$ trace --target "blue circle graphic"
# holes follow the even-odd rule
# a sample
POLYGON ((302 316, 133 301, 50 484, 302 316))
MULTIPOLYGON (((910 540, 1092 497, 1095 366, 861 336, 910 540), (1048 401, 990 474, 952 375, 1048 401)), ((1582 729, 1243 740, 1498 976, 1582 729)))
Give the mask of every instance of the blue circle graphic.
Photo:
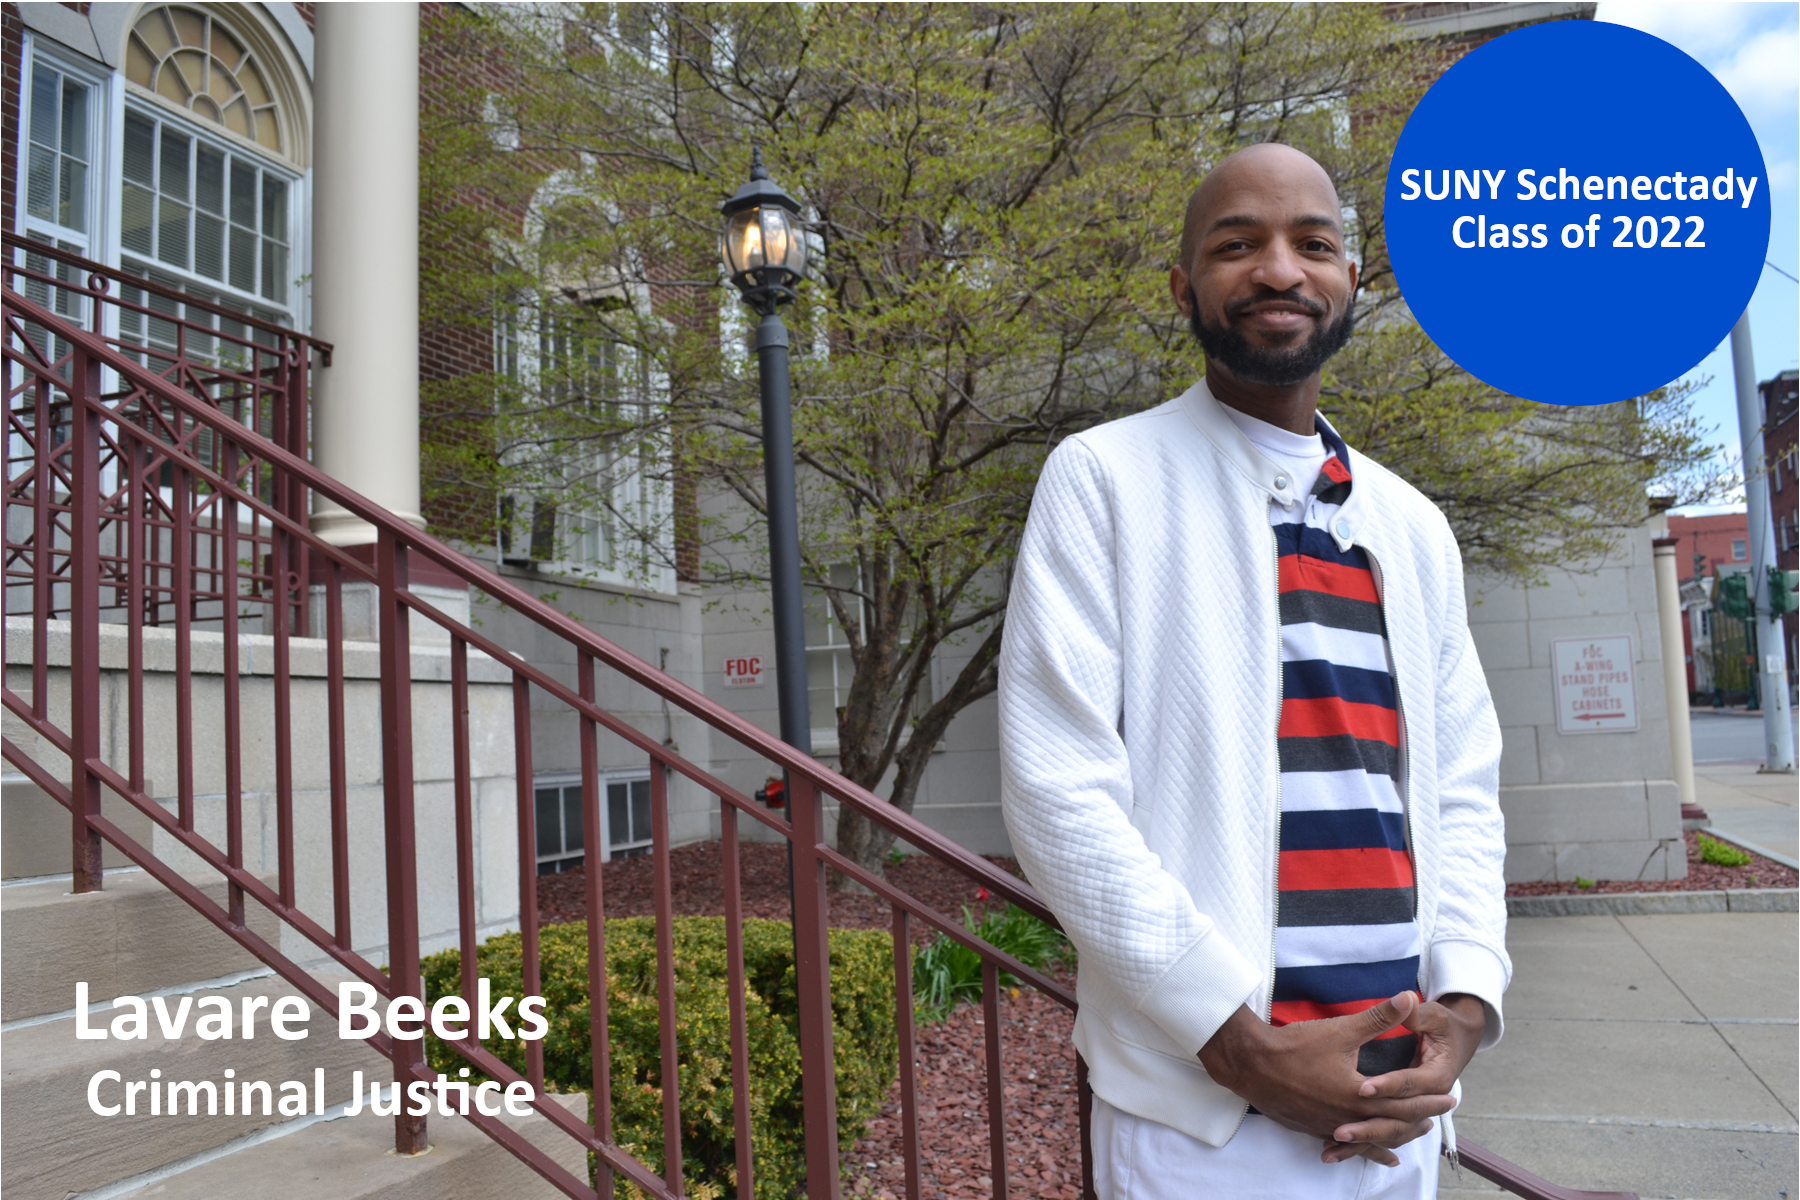
POLYGON ((1389 256, 1402 295, 1425 331, 1462 369, 1504 392, 1545 403, 1580 405, 1620 401, 1652 391, 1688 371, 1724 339, 1751 299, 1767 251, 1771 208, 1765 162, 1746 118, 1717 78, 1686 54, 1652 35, 1610 23, 1570 20, 1525 27, 1476 48, 1445 72, 1412 112, 1396 146, 1386 185, 1385 229, 1389 256))

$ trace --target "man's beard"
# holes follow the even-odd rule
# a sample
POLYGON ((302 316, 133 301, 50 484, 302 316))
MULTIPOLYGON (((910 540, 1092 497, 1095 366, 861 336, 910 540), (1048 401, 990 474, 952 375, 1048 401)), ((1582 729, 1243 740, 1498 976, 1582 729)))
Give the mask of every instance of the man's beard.
POLYGON ((1226 307, 1227 324, 1212 327, 1203 321, 1195 293, 1190 284, 1190 328, 1201 345, 1209 362, 1217 362, 1236 378, 1250 384, 1283 388, 1302 382, 1321 370, 1324 363, 1346 344, 1354 328, 1354 308, 1347 307, 1341 317, 1329 324, 1318 325, 1310 338, 1297 345, 1268 349, 1252 345, 1232 319, 1252 304, 1278 300, 1299 304, 1316 318, 1323 315, 1324 308, 1294 291, 1259 295, 1234 302, 1226 307))

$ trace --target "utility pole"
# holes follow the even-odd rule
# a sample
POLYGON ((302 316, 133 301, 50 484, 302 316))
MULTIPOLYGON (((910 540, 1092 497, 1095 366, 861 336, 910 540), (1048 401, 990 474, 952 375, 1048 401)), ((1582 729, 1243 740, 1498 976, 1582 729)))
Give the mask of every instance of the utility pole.
POLYGON ((1792 773, 1795 769, 1795 750, 1788 691, 1782 618, 1772 611, 1769 575, 1777 562, 1764 448, 1764 418, 1757 385, 1747 310, 1732 329, 1731 342, 1744 473, 1751 560, 1751 587, 1758 654, 1756 663, 1764 727, 1767 773, 1792 773))

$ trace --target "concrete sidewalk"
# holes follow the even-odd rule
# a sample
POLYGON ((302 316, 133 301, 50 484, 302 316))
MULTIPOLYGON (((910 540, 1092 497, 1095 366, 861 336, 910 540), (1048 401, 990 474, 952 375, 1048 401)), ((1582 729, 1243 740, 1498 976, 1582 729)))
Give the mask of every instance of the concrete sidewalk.
POLYGON ((1791 859, 1800 859, 1800 783, 1793 774, 1759 774, 1757 762, 1743 763, 1696 763, 1696 800, 1708 812, 1712 828, 1791 859))
MULTIPOLYGON (((1506 998, 1507 1029, 1500 1045, 1476 1058, 1464 1076, 1464 1102, 1454 1121, 1459 1134, 1560 1185, 1579 1188, 1634 1191, 1646 1199, 1789 1200, 1800 1195, 1796 1117, 1800 1055, 1799 918, 1791 914, 1724 914, 1514 919, 1508 930, 1515 977, 1506 998)), ((1498 1189, 1464 1170, 1460 1179, 1445 1167, 1438 1196, 1447 1200, 1497 1195, 1498 1189)))

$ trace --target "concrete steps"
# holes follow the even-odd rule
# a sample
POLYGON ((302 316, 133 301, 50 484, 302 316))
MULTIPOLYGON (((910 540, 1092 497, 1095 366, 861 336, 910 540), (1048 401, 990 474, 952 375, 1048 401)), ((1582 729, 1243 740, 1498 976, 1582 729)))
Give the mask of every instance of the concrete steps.
MULTIPOLYGON (((277 1104, 285 1081, 297 1081, 305 1087, 311 1112, 316 1069, 324 1069, 326 1107, 347 1101, 355 1069, 370 1079, 388 1079, 391 1067, 362 1041, 339 1039, 335 1018, 313 1006, 305 1040, 281 1040, 267 1026, 268 1007, 260 1011, 254 1038, 243 1041, 239 1025, 232 1039, 203 1040, 194 1031, 202 998, 222 997, 239 1016, 246 996, 276 999, 297 993, 285 980, 269 975, 225 988, 208 988, 164 999, 172 1014, 183 998, 195 1001, 182 1037, 165 1039, 152 1009, 147 1040, 78 1040, 73 1017, 12 1028, 0 1035, 0 1101, 6 1117, 0 1128, 1 1177, 8 1200, 57 1200, 212 1149, 292 1118, 277 1111, 264 1115, 259 1092, 252 1115, 225 1115, 222 1097, 217 1114, 188 1115, 185 1099, 180 1115, 151 1115, 146 1092, 135 1096, 137 1113, 99 1116, 89 1107, 89 1085, 98 1071, 116 1071, 120 1078, 101 1082, 97 1096, 104 1106, 123 1103, 126 1081, 153 1080, 151 1070, 160 1071, 160 1081, 209 1081, 222 1090, 228 1067, 236 1076, 228 1082, 267 1081, 277 1104)), ((108 998, 94 1001, 91 1024, 100 1028, 115 1015, 108 998)), ((340 976, 318 977, 334 989, 340 976)))
MULTIPOLYGON (((124 1196, 239 1198, 259 1192, 297 1198, 553 1198, 560 1193, 462 1118, 435 1116, 430 1121, 431 1152, 408 1160, 393 1156, 393 1118, 340 1116, 358 1070, 366 1082, 391 1078, 391 1067, 363 1041, 339 1039, 335 1018, 310 1004, 306 1039, 279 1039, 267 1023, 274 1001, 299 993, 143 871, 109 872, 101 892, 72 896, 67 876, 0 887, 0 1110, 0 1186, 8 1200, 109 1200, 124 1196), (101 1105, 123 1104, 130 1081, 205 1081, 222 1090, 230 1068, 239 1110, 243 1082, 266 1081, 278 1106, 284 1081, 305 1086, 306 1116, 263 1111, 260 1091, 249 1114, 208 1110, 203 1092, 196 1115, 151 1114, 146 1091, 135 1094, 136 1113, 101 1116, 89 1106, 89 1089, 99 1072, 117 1072, 97 1086, 101 1105), (77 983, 88 984, 89 1029, 110 1028, 114 996, 162 997, 170 1015, 191 1002, 181 1037, 165 1038, 152 1005, 145 1039, 79 1040, 73 1011, 77 983), (236 1018, 231 1039, 202 1040, 195 1029, 205 998, 223 999, 236 1018), (241 1037, 244 1000, 265 997, 251 1039, 241 1037), (324 1120, 315 1115, 315 1071, 324 1071, 324 1120)), ((586 1177, 586 1153, 540 1117, 514 1122, 581 1179, 586 1177)), ((246 909, 253 930, 273 943, 280 936, 276 919, 252 902, 246 909)), ((226 885, 213 879, 200 885, 212 899, 223 903, 226 885)), ((333 991, 343 976, 315 975, 333 991)), ((583 1108, 585 1097, 563 1097, 583 1108)))
MULTIPOLYGON (((374 1117, 365 1110, 361 1115, 316 1122, 258 1143, 231 1147, 232 1152, 208 1161, 182 1163, 172 1172, 122 1183, 91 1194, 92 1200, 238 1200, 260 1189, 287 1200, 489 1200, 555 1200, 563 1194, 461 1117, 432 1116, 428 1127, 431 1149, 424 1155, 403 1159, 393 1152, 393 1118, 374 1117)), ((575 1142, 535 1115, 505 1120, 581 1180, 587 1178, 586 1155, 575 1142)), ((585 1095, 554 1097, 585 1120, 587 1107, 585 1095)))
MULTIPOLYGON (((73 895, 67 875, 43 882, 10 884, 0 888, 0 965, 5 987, 0 992, 0 1023, 72 1010, 77 982, 87 982, 90 996, 108 1004, 114 995, 137 994, 259 970, 263 965, 218 928, 143 871, 107 872, 102 891, 73 895)), ((268 941, 279 943, 279 922, 255 902, 246 903, 248 927, 268 941)), ((199 885, 214 902, 225 903, 226 885, 215 877, 199 885)))

